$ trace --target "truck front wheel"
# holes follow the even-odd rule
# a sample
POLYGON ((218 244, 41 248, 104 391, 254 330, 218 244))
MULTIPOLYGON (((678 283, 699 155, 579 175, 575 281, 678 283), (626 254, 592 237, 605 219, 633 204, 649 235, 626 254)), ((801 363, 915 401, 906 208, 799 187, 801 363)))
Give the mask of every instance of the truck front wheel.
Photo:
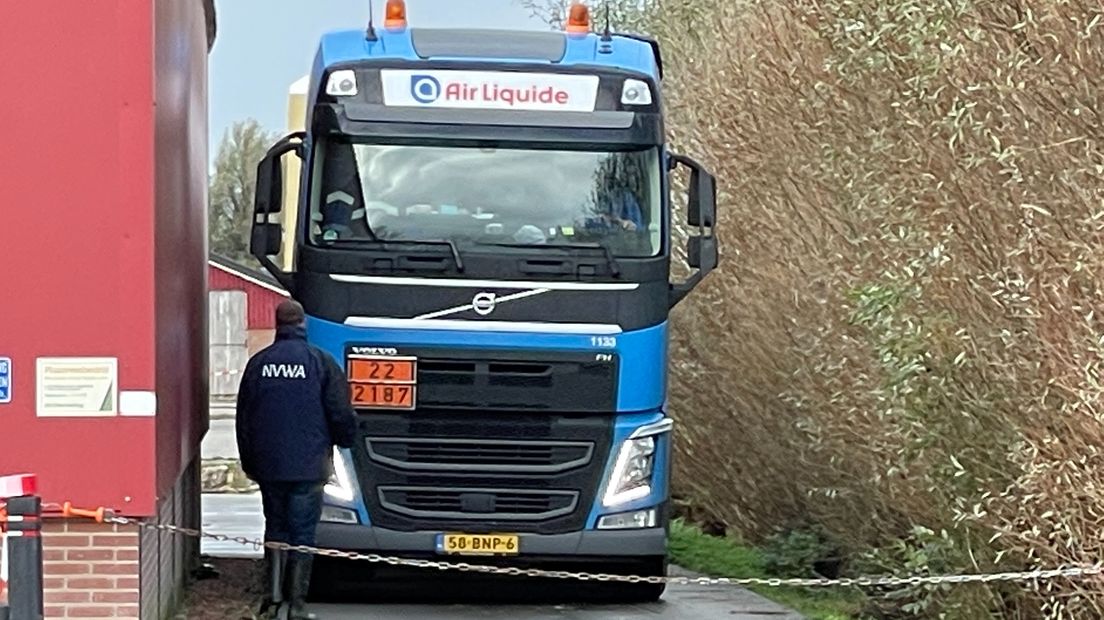
MULTIPOLYGON (((619 602, 644 603, 659 601, 666 589, 666 584, 613 582, 608 585, 609 596, 619 602)), ((665 556, 645 559, 627 564, 619 564, 615 570, 601 571, 614 574, 635 575, 644 577, 659 576, 666 576, 668 569, 668 560, 665 556)))

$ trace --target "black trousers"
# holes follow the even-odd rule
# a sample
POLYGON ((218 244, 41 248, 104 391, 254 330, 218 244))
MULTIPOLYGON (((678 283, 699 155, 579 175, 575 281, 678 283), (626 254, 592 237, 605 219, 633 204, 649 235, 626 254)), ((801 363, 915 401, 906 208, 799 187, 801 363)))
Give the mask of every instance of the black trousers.
POLYGON ((321 515, 323 492, 325 482, 265 482, 259 483, 265 520, 265 542, 274 542, 295 545, 314 546, 317 528, 321 515))

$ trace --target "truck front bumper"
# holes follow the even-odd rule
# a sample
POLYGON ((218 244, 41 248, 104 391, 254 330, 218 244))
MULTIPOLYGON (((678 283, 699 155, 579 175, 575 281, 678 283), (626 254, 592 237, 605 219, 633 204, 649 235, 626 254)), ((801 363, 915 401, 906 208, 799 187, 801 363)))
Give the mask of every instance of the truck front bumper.
MULTIPOLYGON (((584 559, 611 561, 663 556, 667 554, 667 534, 665 527, 625 530, 586 530, 563 534, 546 535, 536 534, 519 534, 520 554, 509 558, 520 560, 541 558, 584 559)), ((366 526, 323 522, 318 525, 316 546, 329 549, 402 555, 437 555, 436 543, 439 532, 427 531, 405 532, 366 526)), ((463 558, 471 562, 478 562, 478 556, 462 556, 440 555, 441 558, 463 558)))

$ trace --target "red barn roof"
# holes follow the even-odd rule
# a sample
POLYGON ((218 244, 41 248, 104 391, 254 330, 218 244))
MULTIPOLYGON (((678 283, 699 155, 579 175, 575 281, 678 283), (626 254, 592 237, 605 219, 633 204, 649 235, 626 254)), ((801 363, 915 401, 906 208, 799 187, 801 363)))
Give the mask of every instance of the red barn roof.
POLYGON ((275 329, 274 313, 277 306, 290 295, 278 282, 268 274, 225 257, 212 254, 209 258, 208 267, 208 287, 210 291, 230 290, 243 291, 247 296, 247 328, 251 330, 256 329, 275 329))

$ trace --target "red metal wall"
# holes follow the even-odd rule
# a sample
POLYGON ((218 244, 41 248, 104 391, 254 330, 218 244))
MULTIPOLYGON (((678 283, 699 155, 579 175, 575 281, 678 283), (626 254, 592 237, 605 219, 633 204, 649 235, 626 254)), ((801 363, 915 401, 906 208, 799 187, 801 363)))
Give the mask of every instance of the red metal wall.
POLYGON ((247 296, 247 326, 248 330, 267 329, 275 329, 275 309, 287 297, 211 265, 208 271, 208 281, 209 291, 225 290, 244 291, 247 296))
POLYGON ((72 501, 88 505, 106 504, 136 515, 153 511, 154 417, 38 418, 35 403, 35 359, 40 356, 118 357, 120 390, 151 391, 155 385, 153 178, 152 7, 147 0, 99 0, 95 2, 4 2, 0 14, 0 115, 4 128, 4 148, 0 149, 0 356, 13 357, 13 403, 0 406, 0 472, 29 471, 39 474, 41 491, 48 502, 72 501))
POLYGON ((133 516, 153 515, 158 494, 165 494, 194 455, 206 425, 206 263, 205 190, 207 174, 206 35, 202 0, 105 0, 74 2, 3 2, 0 11, 0 113, 4 128, 4 148, 0 150, 0 356, 13 358, 13 402, 0 405, 0 472, 37 472, 45 501, 111 507, 133 516), (36 358, 46 356, 117 357, 119 393, 157 394, 156 409, 106 417, 37 417, 35 395, 36 358))
POLYGON ((155 206, 156 356, 158 402, 157 435, 157 490, 160 497, 168 496, 181 472, 198 454, 200 441, 208 426, 207 249, 207 32, 202 0, 154 0, 155 31, 154 70, 156 110, 155 119, 155 206))

